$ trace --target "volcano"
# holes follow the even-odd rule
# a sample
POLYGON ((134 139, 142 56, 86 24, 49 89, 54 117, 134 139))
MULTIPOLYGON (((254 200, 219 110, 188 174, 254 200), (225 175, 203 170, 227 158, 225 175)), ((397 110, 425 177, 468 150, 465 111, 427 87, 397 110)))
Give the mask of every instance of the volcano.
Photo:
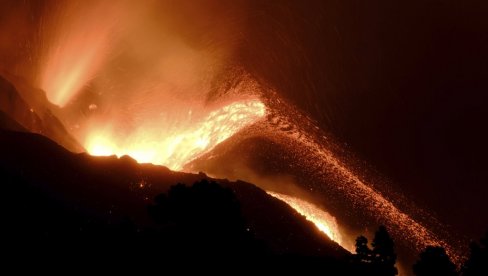
POLYGON ((460 7, 453 1, 411 1, 407 3, 388 3, 378 0, 362 3, 311 0, 303 3, 297 1, 213 0, 191 1, 69 1, 5 1, 0 4, 0 168, 8 195, 4 207, 8 227, 6 235, 26 248, 56 245, 58 252, 84 250, 107 256, 136 256, 135 252, 147 252, 147 257, 228 259, 270 264, 274 260, 314 264, 327 263, 332 271, 355 274, 372 269, 388 269, 387 275, 409 274, 409 267, 422 252, 440 254, 454 270, 466 262, 469 240, 477 239, 488 223, 486 207, 486 111, 486 41, 481 39, 488 29, 481 2, 460 7), (374 239, 372 252, 368 247, 368 239, 374 239), (378 239, 390 249, 382 251, 378 239))
MULTIPOLYGON (((2 182, 13 200, 6 200, 2 202, 7 220, 12 227, 6 234, 14 237, 11 244, 22 247, 40 243, 49 243, 49 246, 61 246, 64 241, 77 237, 82 240, 88 236, 99 244, 91 244, 95 248, 103 248, 102 233, 106 227, 113 226, 112 233, 118 227, 130 221, 138 231, 154 228, 156 224, 148 215, 147 208, 157 195, 167 193, 171 186, 180 183, 190 185, 202 180, 212 181, 232 191, 239 202, 247 229, 255 234, 257 240, 264 241, 274 256, 305 256, 329 260, 340 260, 350 253, 326 236, 311 223, 286 204, 252 184, 240 181, 235 182, 219 179, 212 179, 203 173, 195 174, 172 171, 165 167, 148 164, 140 164, 128 156, 93 157, 85 153, 77 153, 69 151, 59 144, 76 145, 70 149, 80 149, 79 144, 69 144, 72 138, 53 114, 46 110, 48 115, 42 120, 22 98, 15 87, 2 77, 2 128, 0 136, 0 165, 3 178, 2 182), (23 198, 22 207, 13 207, 17 198, 23 198), (42 127, 58 127, 57 132, 42 127), (51 137, 55 142, 45 136, 51 137)), ((79 245, 71 244, 72 248, 63 250, 80 250, 79 245)), ((127 240, 119 240, 122 244, 131 243, 127 240)))
MULTIPOLYGON (((4 216, 10 226, 6 234, 11 237, 9 244, 14 251, 24 247, 42 244, 61 251, 60 246, 69 252, 80 250, 80 245, 75 244, 73 238, 81 241, 88 237, 92 241, 87 241, 93 249, 104 248, 110 238, 102 234, 105 230, 118 244, 103 252, 113 254, 114 248, 127 247, 131 242, 129 236, 124 235, 114 238, 119 227, 129 221, 139 231, 148 231, 156 226, 155 222, 148 217, 147 207, 158 194, 167 193, 170 187, 178 183, 190 184, 203 180, 213 181, 233 192, 239 202, 248 232, 252 231, 257 239, 266 243, 273 255, 280 256, 305 256, 327 260, 339 260, 350 254, 322 233, 311 223, 287 205, 254 185, 240 181, 235 182, 209 178, 204 173, 194 174, 171 171, 165 167, 148 164, 139 164, 133 159, 127 156, 93 157, 84 153, 73 153, 42 135, 32 133, 23 125, 29 125, 24 121, 18 122, 2 112, 2 129, 0 135, 0 164, 3 186, 10 199, 2 201, 4 216)), ((1 92, 9 95, 10 99, 19 97, 13 87, 4 81, 8 89, 1 92)), ((151 251, 153 259, 158 255, 157 251, 143 247, 145 257, 151 251)), ((139 253, 121 250, 126 254, 137 257, 139 253)), ((23 103, 15 106, 22 111, 26 107, 23 103)), ((172 251, 173 258, 177 255, 176 251, 172 251)), ((8 112, 15 115, 20 112, 8 112)))
MULTIPOLYGON (((93 228, 84 221, 95 221, 95 225, 124 225, 128 221, 139 231, 153 231, 155 223, 148 216, 146 209, 158 195, 168 193, 173 185, 180 183, 190 185, 202 180, 215 181, 222 186, 232 190, 240 204, 249 230, 268 246, 272 256, 306 256, 307 263, 316 258, 330 261, 344 271, 343 262, 352 251, 354 230, 368 221, 393 222, 394 236, 399 237, 401 258, 411 258, 412 244, 401 236, 407 229, 416 235, 406 234, 409 238, 416 237, 414 248, 430 243, 443 243, 438 237, 398 209, 378 192, 368 187, 335 155, 333 143, 315 139, 321 137, 319 129, 316 134, 305 129, 314 129, 313 122, 286 104, 272 99, 262 98, 263 104, 255 100, 242 104, 238 102, 229 105, 225 100, 223 107, 205 116, 202 126, 192 129, 189 142, 178 140, 179 145, 173 145, 171 158, 165 157, 175 169, 188 172, 171 171, 166 167, 144 163, 145 156, 132 153, 115 152, 103 147, 101 152, 85 151, 69 133, 51 109, 62 115, 62 110, 40 97, 46 116, 39 117, 30 104, 23 100, 21 94, 43 93, 17 78, 17 88, 2 78, 4 99, 1 144, 2 168, 10 187, 15 187, 14 193, 34 194, 44 199, 42 204, 55 205, 75 212, 68 217, 85 217, 80 226, 78 220, 70 227, 93 228), (258 169, 249 167, 249 158, 258 158, 250 163, 259 164, 262 157, 273 159, 275 163, 265 162, 263 170, 268 173, 274 170, 279 173, 285 171, 291 175, 311 174, 299 176, 302 180, 263 178, 258 169), (358 203, 355 196, 367 196, 390 209, 388 213, 376 215, 375 209, 346 213, 358 203), (340 186, 343 179, 350 179, 349 186, 340 186), (191 174, 191 172, 205 171, 215 178, 210 178, 205 173, 191 174), (204 146, 200 147, 200 139, 208 139, 204 146), (315 179, 322 179, 321 185, 314 185, 315 179), (359 224, 349 223, 352 216, 359 224), (185 151, 182 155, 178 151, 178 147, 185 151), (194 142, 195 148, 187 147, 194 142), (314 190, 320 197, 312 195, 314 190), (233 182, 222 178, 238 180, 233 182), (306 156, 316 156, 309 160, 306 156), (284 115, 289 112, 295 116, 284 115)), ((13 230, 30 236, 42 230, 37 227, 53 228, 60 227, 51 220, 70 220, 64 217, 52 218, 48 215, 39 225, 19 224, 23 229, 13 230)), ((248 78, 248 75, 233 83, 229 90, 264 89, 248 78)), ((65 237, 72 229, 46 231, 46 235, 65 237)), ((12 217, 29 217, 23 208, 12 217)), ((149 144, 166 150, 167 144, 149 144)), ((47 214, 34 215, 41 218, 47 214)))

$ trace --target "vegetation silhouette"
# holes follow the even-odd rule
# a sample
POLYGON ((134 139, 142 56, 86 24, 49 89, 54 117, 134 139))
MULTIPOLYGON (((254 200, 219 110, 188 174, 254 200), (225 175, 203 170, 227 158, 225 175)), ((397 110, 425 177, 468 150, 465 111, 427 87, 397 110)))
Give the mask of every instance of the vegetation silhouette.
POLYGON ((215 182, 204 179, 190 186, 179 184, 172 186, 167 194, 160 194, 155 199, 155 203, 148 206, 149 215, 158 223, 158 233, 163 232, 166 237, 165 244, 172 255, 176 254, 193 255, 198 256, 202 254, 206 256, 224 257, 255 258, 264 256, 265 252, 264 246, 254 238, 252 231, 246 226, 245 221, 241 213, 239 203, 232 191, 219 185, 215 182))
POLYGON ((376 270, 378 274, 376 275, 397 275, 398 271, 395 265, 397 256, 394 250, 394 243, 392 239, 387 231, 385 226, 380 226, 375 235, 372 244, 373 249, 372 252, 372 263, 376 270))
POLYGON ((488 230, 482 238, 481 238, 479 243, 473 241, 470 245, 470 253, 469 257, 463 265, 461 271, 463 276, 469 276, 488 275, 488 230))
POLYGON ((356 240, 355 246, 356 248, 356 253, 355 257, 359 263, 368 263, 368 264, 372 262, 372 251, 368 246, 368 239, 365 237, 361 235, 356 240))
POLYGON ((424 251, 420 253, 420 257, 418 261, 413 265, 413 271, 415 275, 420 276, 437 276, 435 275, 444 276, 453 276, 458 275, 456 267, 449 258, 445 251, 444 247, 434 246, 428 246, 424 251))
POLYGON ((52 248, 56 252, 89 252, 92 256, 117 258, 122 256, 140 259, 150 256, 154 258, 158 256, 165 257, 232 258, 243 258, 252 259, 263 258, 268 252, 263 243, 254 238, 252 231, 247 226, 241 213, 239 203, 232 191, 213 182, 203 180, 191 186, 179 184, 171 187, 167 195, 162 193, 156 197, 154 203, 148 206, 148 217, 155 222, 143 228, 139 227, 130 217, 123 216, 115 220, 107 220, 98 216, 68 205, 47 195, 41 189, 34 187, 19 175, 14 175, 0 169, 0 174, 9 196, 2 201, 3 215, 9 226, 2 230, 3 237, 11 237, 12 247, 47 248, 52 248), (25 186, 31 186, 28 193, 24 193, 25 186), (14 211, 11 206, 16 206, 14 211), (17 202, 20 198, 21 204, 17 202))
POLYGON ((359 275, 397 275, 399 270, 395 267, 396 259, 396 254, 394 250, 394 243, 385 226, 380 226, 376 232, 372 244, 372 249, 369 248, 368 243, 368 239, 364 236, 359 236, 356 240, 355 247, 356 245, 356 254, 351 257, 351 263, 355 268, 355 272, 359 275))
POLYGON ((437 275, 448 276, 452 275, 473 276, 477 276, 488 275, 488 230, 483 238, 481 238, 479 243, 473 241, 470 245, 470 251, 469 258, 465 260, 460 269, 458 270, 455 264, 451 261, 444 248, 439 246, 428 246, 424 251, 420 253, 418 261, 412 266, 414 274, 419 276, 430 275, 437 275))

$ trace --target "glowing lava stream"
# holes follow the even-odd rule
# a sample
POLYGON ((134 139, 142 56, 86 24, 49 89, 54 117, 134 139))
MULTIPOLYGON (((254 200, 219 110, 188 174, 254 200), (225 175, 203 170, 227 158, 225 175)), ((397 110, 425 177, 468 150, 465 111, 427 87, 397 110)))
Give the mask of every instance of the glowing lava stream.
POLYGON ((242 129, 262 118, 266 115, 266 107, 260 100, 247 100, 245 101, 238 101, 211 112, 202 120, 194 124, 178 133, 173 133, 165 136, 159 131, 154 131, 146 130, 133 132, 127 137, 121 137, 112 131, 92 130, 85 143, 85 146, 89 154, 97 156, 104 156, 115 155, 119 156, 126 155, 130 156, 140 163, 151 163, 166 166, 173 170, 182 170, 184 165, 201 155, 211 150, 217 145, 242 129))
POLYGON ((318 207, 313 204, 301 199, 291 196, 274 192, 267 191, 268 194, 286 203, 300 214, 304 216, 307 220, 315 224, 318 229, 325 234, 332 240, 336 242, 344 248, 352 253, 353 250, 344 246, 342 236, 340 233, 338 225, 335 218, 328 213, 322 210, 318 207))

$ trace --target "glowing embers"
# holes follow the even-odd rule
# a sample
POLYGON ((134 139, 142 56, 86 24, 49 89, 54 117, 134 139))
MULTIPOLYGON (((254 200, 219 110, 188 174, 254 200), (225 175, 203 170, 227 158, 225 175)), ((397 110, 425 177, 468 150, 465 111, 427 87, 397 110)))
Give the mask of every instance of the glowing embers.
POLYGON ((201 119, 175 131, 167 132, 163 129, 139 127, 127 135, 118 134, 110 129, 91 129, 84 146, 91 155, 128 155, 142 163, 150 163, 164 165, 174 170, 181 170, 184 165, 208 151, 240 130, 262 118, 266 115, 266 107, 260 100, 246 100, 235 102, 210 112, 201 119))
POLYGON ((433 218, 429 228, 415 220, 415 216, 423 215, 425 219, 425 213, 418 209, 410 209, 408 214, 400 209, 388 198, 368 183, 363 181, 355 171, 343 161, 345 157, 337 156, 332 150, 334 146, 318 128, 307 118, 288 106, 274 103, 276 106, 268 104, 269 114, 268 118, 272 118, 267 125, 258 125, 259 129, 254 131, 263 133, 270 132, 266 136, 285 147, 297 157, 296 162, 312 175, 314 180, 319 184, 313 187, 317 191, 323 193, 332 191, 336 194, 341 196, 343 202, 348 204, 349 208, 368 214, 367 218, 386 225, 396 239, 408 242, 408 246, 413 250, 420 252, 427 246, 431 245, 444 247, 449 256, 458 265, 462 259, 462 251, 452 246, 432 231, 440 226, 433 218))
POLYGON ((274 192, 267 191, 267 193, 274 197, 283 201, 302 215, 308 220, 315 224, 318 229, 322 232, 326 234, 330 239, 336 242, 340 245, 347 250, 351 250, 344 246, 341 234, 340 234, 338 225, 335 218, 326 212, 322 210, 318 207, 304 200, 294 197, 274 192))

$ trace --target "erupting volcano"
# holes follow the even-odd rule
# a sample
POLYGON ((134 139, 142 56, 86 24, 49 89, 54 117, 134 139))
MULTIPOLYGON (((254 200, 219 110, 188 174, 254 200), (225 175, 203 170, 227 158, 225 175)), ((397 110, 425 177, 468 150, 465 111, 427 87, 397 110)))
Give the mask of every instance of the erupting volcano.
MULTIPOLYGON (((351 131, 326 126, 322 121, 334 121, 334 116, 328 114, 329 106, 319 106, 323 99, 331 99, 330 105, 340 102, 337 96, 322 96, 329 92, 317 86, 347 90, 353 81, 338 85, 333 78, 349 67, 349 59, 334 55, 334 47, 327 48, 324 55, 335 58, 313 58, 304 50, 319 51, 321 40, 314 35, 307 39, 283 18, 283 28, 273 35, 251 36, 262 20, 268 23, 264 29, 275 24, 273 16, 284 12, 275 6, 244 1, 224 4, 209 0, 199 4, 176 4, 171 1, 116 1, 97 0, 93 1, 65 1, 40 4, 10 5, 21 15, 26 10, 26 17, 36 21, 27 27, 26 57, 0 63, 0 73, 13 83, 19 95, 10 94, 4 98, 11 102, 1 106, 0 126, 42 134, 71 150, 80 148, 90 156, 75 162, 106 162, 127 162, 120 166, 134 166, 125 155, 139 163, 136 172, 128 178, 136 194, 148 186, 152 189, 158 183, 147 184, 159 173, 143 171, 146 165, 164 171, 163 166, 172 170, 171 177, 186 173, 221 179, 240 180, 252 183, 267 193, 259 196, 283 202, 316 226, 319 231, 347 251, 354 253, 354 238, 377 225, 385 225, 400 248, 401 262, 410 262, 413 256, 429 246, 442 247, 458 267, 466 256, 466 248, 460 245, 465 239, 451 231, 439 220, 402 194, 366 162, 360 161, 365 152, 378 157, 377 151, 365 151, 356 158, 351 152, 355 149, 339 141, 351 131), (330 80, 314 81, 315 63, 331 64, 324 72, 335 71, 330 80), (253 57, 253 51, 266 51, 273 47, 283 50, 253 57), (346 65, 335 66, 336 58, 346 65), (297 72, 307 66, 311 72, 297 72), (262 16, 268 8, 270 16, 262 16), (265 41, 276 36, 269 45, 265 41)), ((167 199, 159 199, 152 210, 172 204, 171 198, 198 192, 207 184, 201 183, 184 192, 180 186, 170 191, 167 199)), ((331 14, 306 23, 329 26, 335 17, 331 14)), ((343 39, 340 27, 324 28, 324 33, 343 39)), ((0 32, 6 23, 15 24, 17 18, 0 21, 0 32)), ((266 224, 265 220, 250 220, 257 225, 266 224)), ((246 210, 260 207, 247 204, 246 210)), ((369 82, 361 79, 360 88, 369 82)), ((269 216, 268 221, 283 219, 269 216)), ((353 76, 358 72, 349 68, 353 76)), ((327 13, 320 9, 316 13, 327 13)))

